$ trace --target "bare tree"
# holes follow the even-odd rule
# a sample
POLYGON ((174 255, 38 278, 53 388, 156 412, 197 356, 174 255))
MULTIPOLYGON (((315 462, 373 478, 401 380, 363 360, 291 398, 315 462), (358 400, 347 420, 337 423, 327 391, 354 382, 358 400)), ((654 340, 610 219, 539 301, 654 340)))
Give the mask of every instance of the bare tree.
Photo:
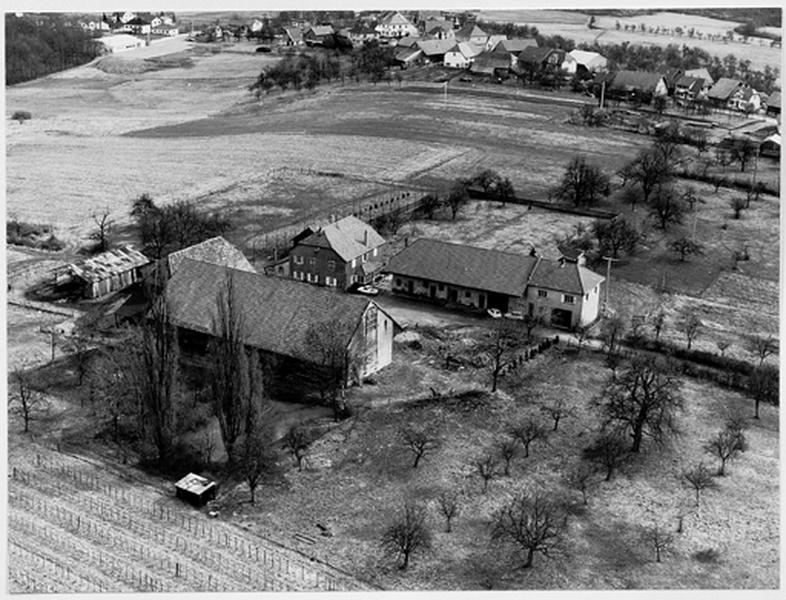
POLYGON ((303 461, 308 451, 311 441, 304 428, 293 424, 288 430, 284 438, 284 443, 283 448, 289 452, 294 458, 299 472, 302 468, 303 461))
POLYGON ((601 335, 606 347, 607 353, 611 354, 615 351, 617 342, 623 337, 625 328, 625 323, 621 316, 615 316, 604 320, 601 327, 601 335))
POLYGON ((721 339, 716 341, 716 345, 718 348, 720 352, 722 358, 724 355, 726 350, 731 346, 731 342, 729 340, 725 339, 721 339))
POLYGON ((530 446, 534 442, 540 439, 546 439, 548 435, 547 428, 540 423, 532 419, 527 419, 524 421, 511 427, 509 431, 510 435, 521 443, 525 452, 524 457, 528 459, 530 446))
POLYGON ((244 341, 244 316, 241 311, 234 275, 229 274, 218 291, 216 300, 217 310, 213 323, 214 337, 209 344, 208 351, 211 358, 207 371, 208 381, 213 402, 213 411, 219 423, 223 443, 230 463, 234 463, 238 457, 235 446, 240 437, 253 405, 261 400, 263 390, 262 375, 258 354, 254 351, 246 348, 244 341))
POLYGON ((415 427, 411 426, 401 429, 400 436, 405 447, 411 451, 415 457, 412 468, 416 469, 421 459, 439 449, 439 442, 433 432, 427 428, 415 427))
POLYGON ((740 219, 742 211, 746 208, 748 203, 745 197, 734 195, 729 202, 729 206, 733 209, 734 219, 736 220, 740 219))
POLYGON ((696 312, 692 310, 688 310, 683 313, 678 325, 681 332, 685 334, 687 342, 687 350, 690 350, 693 342, 697 337, 700 330, 703 324, 700 318, 696 312))
POLYGON ((769 365, 763 365, 755 369, 748 379, 748 393, 753 397, 755 404, 755 411, 754 418, 759 419, 759 408, 761 403, 765 403, 777 406, 779 405, 779 373, 777 368, 769 365))
POLYGON ((632 438, 631 452, 636 453, 640 451, 643 439, 646 435, 657 443, 662 443, 672 434, 677 432, 676 413, 683 410, 683 400, 680 393, 678 380, 669 365, 663 361, 647 356, 635 356, 626 370, 615 379, 608 381, 601 398, 595 401, 595 405, 600 407, 605 415, 606 424, 618 426, 632 438))
POLYGON ((556 548, 562 533, 565 521, 565 512, 563 507, 552 499, 547 493, 538 491, 530 494, 522 494, 500 509, 494 517, 491 526, 492 540, 507 541, 513 544, 524 556, 523 568, 530 568, 533 563, 533 558, 536 551, 548 557, 556 548))
POLYGON ((629 450, 624 438, 618 433, 610 431, 606 431, 599 434, 583 451, 583 457, 589 461, 605 468, 606 472, 605 481, 610 481, 615 471, 626 462, 629 456, 629 450))
POLYGON ((446 522, 446 532, 450 533, 452 530, 452 520, 457 517, 460 511, 459 494, 454 490, 443 490, 437 498, 439 510, 444 517, 446 522))
POLYGON ((393 522, 383 533, 381 543, 384 552, 398 562, 400 570, 406 570, 413 555, 430 549, 432 544, 432 534, 426 522, 426 512, 424 507, 408 500, 395 517, 393 522))
POLYGON ((127 357, 127 349, 118 350, 103 350, 90 364, 88 371, 88 378, 92 405, 96 407, 99 418, 108 420, 112 435, 112 440, 122 452, 126 452, 121 434, 127 422, 138 415, 137 397, 134 390, 125 385, 128 381, 127 376, 124 371, 127 357))
POLYGON ((673 240, 669 244, 669 248, 674 252, 680 256, 680 262, 684 262, 686 258, 691 255, 704 255, 704 245, 694 240, 688 236, 683 235, 673 240))
POLYGON ((535 315, 525 314, 522 322, 524 326, 526 331, 527 341, 532 341, 532 334, 535 329, 543 324, 543 319, 540 317, 535 315))
POLYGON ((588 493, 594 482, 597 471, 585 462, 579 462, 570 469, 565 476, 565 482, 569 488, 579 491, 582 495, 583 504, 586 505, 588 502, 588 493))
POLYGON ((664 152, 657 152, 652 149, 647 149, 641 151, 637 157, 629 165, 626 171, 629 179, 640 187, 642 194, 642 199, 645 204, 649 203, 650 197, 656 188, 666 182, 670 175, 670 169, 668 164, 664 160, 664 152))
POLYGON ((275 454, 272 450, 273 435, 270 425, 271 409, 267 408, 260 414, 253 410, 247 415, 244 434, 236 453, 237 459, 236 463, 238 471, 247 484, 250 492, 250 504, 255 505, 255 491, 262 480, 275 472, 276 466, 275 454))
POLYGON ((48 410, 49 406, 45 397, 37 390, 32 385, 33 375, 18 369, 12 373, 12 378, 13 389, 9 390, 8 399, 8 405, 12 412, 16 413, 22 418, 24 426, 24 432, 28 434, 30 422, 43 416, 48 410))
POLYGON ((700 495, 703 490, 717 487, 717 484, 712 475, 709 468, 706 467, 703 462, 700 462, 692 467, 683 471, 682 476, 683 481, 695 490, 696 507, 700 507, 700 495))
POLYGON ((474 460, 473 464, 477 473, 483 481, 483 486, 482 493, 486 494, 489 481, 497 475, 498 469, 498 462, 495 456, 488 453, 474 460))
POLYGON ((577 156, 568 163, 560 183, 552 192, 554 196, 564 201, 579 205, 596 204, 601 197, 609 196, 610 188, 610 181, 608 176, 598 167, 587 162, 585 157, 577 156))
POLYGON ((660 563, 662 553, 673 543, 674 537, 672 533, 659 524, 655 524, 644 528, 642 535, 643 540, 655 550, 656 556, 656 562, 660 563))
POLYGON ((725 429, 718 432, 712 437, 707 440, 704 445, 705 451, 720 459, 720 465, 717 472, 717 476, 724 476, 727 461, 737 458, 744 448, 744 435, 742 438, 740 433, 727 429, 725 429))
POLYGON ((746 350, 759 359, 759 367, 761 367, 768 356, 779 353, 778 342, 774 337, 770 336, 755 335, 749 337, 746 344, 746 350))
POLYGON ((100 252, 106 252, 111 246, 111 239, 110 237, 114 227, 114 222, 111 217, 110 209, 105 209, 103 213, 99 214, 93 215, 93 220, 97 228, 90 234, 90 238, 96 242, 95 251, 100 252))
POLYGON ((439 197, 436 193, 430 193, 423 197, 421 201, 421 208, 429 220, 433 219, 434 213, 438 209, 442 206, 442 202, 439 197))
POLYGON ((657 221, 659 228, 665 231, 670 224, 678 224, 682 222, 684 211, 685 213, 683 201, 671 186, 658 186, 651 197, 649 205, 651 214, 657 221))
POLYGON ((515 327, 506 319, 498 319, 486 336, 482 343, 481 348, 492 358, 490 363, 492 384, 491 391, 496 392, 499 378, 503 370, 514 362, 516 352, 520 346, 519 334, 515 327))
POLYGON ((552 431, 557 432, 560 421, 575 414, 574 410, 568 406, 566 400, 561 397, 549 404, 543 405, 539 409, 553 420, 554 425, 553 426, 552 431))
POLYGON ((665 317, 666 317, 664 309, 661 306, 658 311, 656 311, 652 318, 652 323, 653 329, 656 335, 656 341, 659 341, 659 337, 663 330, 665 325, 665 317))
POLYGON ((496 447, 498 456, 504 463, 503 475, 510 476, 510 465, 513 459, 517 456, 519 447, 517 440, 507 437, 497 443, 496 447))
POLYGON ((452 218, 454 221, 459 211, 469 200, 469 196, 467 190, 467 182, 458 179, 452 186, 448 192, 446 202, 451 211, 452 218))

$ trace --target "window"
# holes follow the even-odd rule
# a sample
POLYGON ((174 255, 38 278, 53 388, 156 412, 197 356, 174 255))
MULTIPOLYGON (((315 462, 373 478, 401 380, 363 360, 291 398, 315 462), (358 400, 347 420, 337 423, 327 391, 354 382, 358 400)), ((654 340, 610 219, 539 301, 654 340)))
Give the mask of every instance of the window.
POLYGON ((293 275, 294 279, 303 281, 303 272, 301 271, 293 271, 293 275))
POLYGON ((337 281, 335 277, 326 276, 325 279, 325 283, 327 286, 334 287, 337 285, 337 281))
POLYGON ((351 268, 355 268, 357 265, 357 261, 356 259, 352 259, 351 264, 351 268))
POLYGON ((548 294, 547 295, 547 291, 543 290, 538 290, 538 297, 542 298, 546 298, 548 294))
POLYGON ((293 258, 294 260, 294 264, 301 265, 303 264, 303 258, 304 257, 295 255, 293 258))
POLYGON ((575 304, 575 297, 572 295, 564 294, 563 297, 563 303, 570 304, 575 304))
POLYGON ((368 257, 368 253, 364 253, 361 258, 361 262, 363 263, 367 262, 368 257))
POLYGON ((329 271, 335 271, 336 267, 336 261, 334 260, 328 260, 327 262, 327 266, 329 271))
POLYGON ((471 296, 471 292, 470 291, 466 291, 465 293, 465 297, 468 298, 472 297, 471 296))
POLYGON ((372 254, 372 256, 376 257, 378 254, 378 249, 376 248, 374 248, 372 254))
POLYGON ((443 291, 445 287, 446 286, 442 283, 439 283, 438 285, 438 289, 441 291, 443 291))
POLYGON ((312 267, 316 265, 316 258, 314 257, 309 257, 308 260, 308 265, 312 267))
POLYGON ((396 278, 395 282, 397 287, 401 287, 402 285, 402 280, 400 278, 396 278))

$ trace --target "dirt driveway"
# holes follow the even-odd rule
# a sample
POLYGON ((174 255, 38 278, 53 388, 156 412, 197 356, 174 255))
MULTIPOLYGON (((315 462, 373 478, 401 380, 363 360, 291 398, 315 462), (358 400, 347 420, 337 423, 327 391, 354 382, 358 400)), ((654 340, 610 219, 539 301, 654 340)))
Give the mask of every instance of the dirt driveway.
POLYGON ((484 326, 484 321, 492 320, 486 316, 475 315, 445 308, 421 301, 394 295, 383 289, 378 296, 374 297, 374 301, 387 312, 404 328, 423 326, 447 327, 466 326, 473 327, 484 326))

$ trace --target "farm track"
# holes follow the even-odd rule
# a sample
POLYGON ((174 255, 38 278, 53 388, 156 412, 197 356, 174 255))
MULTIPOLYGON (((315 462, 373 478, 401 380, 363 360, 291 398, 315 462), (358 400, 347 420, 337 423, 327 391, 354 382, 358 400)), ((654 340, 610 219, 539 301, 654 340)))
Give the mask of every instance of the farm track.
POLYGON ((365 589, 367 585, 330 566, 270 540, 246 533, 227 523, 208 519, 202 514, 184 514, 180 506, 163 496, 156 497, 137 487, 130 491, 128 483, 106 471, 100 472, 88 463, 41 450, 34 461, 12 461, 9 495, 10 537, 16 546, 11 555, 10 572, 15 591, 39 592, 136 591, 215 591, 219 592, 365 589))

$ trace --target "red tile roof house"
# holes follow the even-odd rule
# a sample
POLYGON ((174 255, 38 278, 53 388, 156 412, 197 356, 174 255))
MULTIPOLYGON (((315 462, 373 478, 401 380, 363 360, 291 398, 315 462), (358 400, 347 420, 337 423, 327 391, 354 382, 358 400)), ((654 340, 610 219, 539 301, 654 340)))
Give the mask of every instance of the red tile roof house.
POLYGON ((323 227, 296 244, 290 252, 290 271, 292 278, 314 284, 346 289, 354 283, 369 283, 381 267, 379 251, 386 241, 373 228, 359 219, 351 215, 323 227))
POLYGON ((395 321, 370 299, 282 279, 185 258, 165 288, 171 322, 179 329, 179 337, 186 356, 203 356, 211 337, 218 334, 218 298, 230 280, 242 323, 245 346, 258 350, 265 364, 270 370, 266 387, 279 397, 295 392, 303 367, 324 364, 318 350, 309 341, 308 332, 311 326, 327 323, 343 324, 336 330, 349 354, 352 363, 347 370, 347 383, 357 383, 391 363, 395 321))
POLYGON ((604 278, 578 263, 564 260, 553 260, 427 239, 418 239, 390 259, 383 272, 392 274, 391 288, 394 292, 477 309, 496 308, 503 312, 514 311, 542 317, 548 325, 569 329, 590 324, 598 318, 600 290, 604 278))

